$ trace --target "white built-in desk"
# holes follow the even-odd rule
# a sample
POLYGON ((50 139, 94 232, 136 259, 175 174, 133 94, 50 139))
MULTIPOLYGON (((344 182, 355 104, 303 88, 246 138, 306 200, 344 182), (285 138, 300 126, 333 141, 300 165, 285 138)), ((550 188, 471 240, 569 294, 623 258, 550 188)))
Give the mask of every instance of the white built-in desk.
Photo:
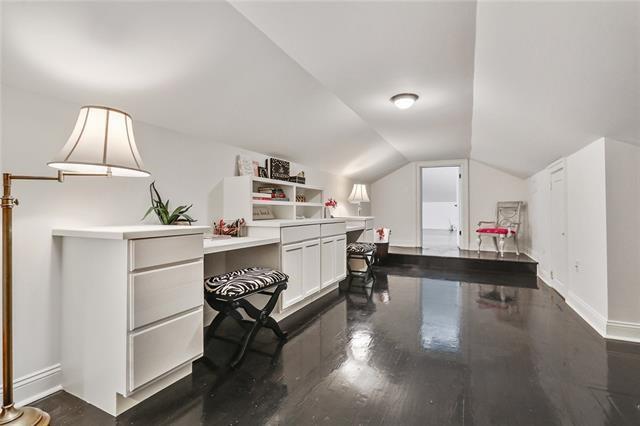
POLYGON ((281 243, 279 237, 232 237, 234 238, 218 239, 205 238, 203 243, 205 255, 243 249, 281 243))

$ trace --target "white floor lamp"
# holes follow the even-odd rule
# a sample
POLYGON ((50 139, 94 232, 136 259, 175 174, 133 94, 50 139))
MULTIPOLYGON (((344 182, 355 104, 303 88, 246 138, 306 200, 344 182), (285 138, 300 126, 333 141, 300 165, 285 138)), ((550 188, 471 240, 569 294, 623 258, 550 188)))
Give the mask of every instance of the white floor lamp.
POLYGON ((59 170, 57 176, 28 176, 3 173, 3 195, 1 200, 2 218, 2 242, 3 256, 2 260, 3 330, 3 404, 0 413, 0 425, 22 426, 49 425, 50 415, 41 410, 33 407, 18 407, 14 406, 13 383, 13 350, 12 261, 12 208, 18 205, 18 200, 12 197, 11 186, 13 180, 43 180, 63 182, 65 176, 117 176, 146 177, 150 175, 144 168, 134 139, 131 116, 120 110, 99 106, 86 106, 81 108, 75 127, 68 141, 55 159, 47 165, 59 170))

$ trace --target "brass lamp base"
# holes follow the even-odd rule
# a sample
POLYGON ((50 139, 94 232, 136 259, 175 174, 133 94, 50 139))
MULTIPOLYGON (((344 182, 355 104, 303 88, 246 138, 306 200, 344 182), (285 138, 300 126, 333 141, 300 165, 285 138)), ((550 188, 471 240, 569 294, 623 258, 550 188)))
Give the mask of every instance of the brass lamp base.
POLYGON ((50 416, 45 412, 37 408, 31 407, 23 407, 17 408, 12 405, 8 407, 3 407, 0 413, 0 425, 19 426, 48 426, 50 422, 50 416))

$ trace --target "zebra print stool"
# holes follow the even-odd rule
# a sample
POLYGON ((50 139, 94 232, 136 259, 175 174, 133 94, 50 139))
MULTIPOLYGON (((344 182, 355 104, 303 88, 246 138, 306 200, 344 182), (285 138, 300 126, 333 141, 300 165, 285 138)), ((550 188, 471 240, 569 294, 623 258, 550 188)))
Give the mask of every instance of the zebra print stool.
POLYGON ((372 268, 374 261, 374 257, 376 249, 376 245, 372 243, 362 242, 355 242, 347 244, 347 268, 350 276, 362 276, 367 279, 373 273, 372 268), (350 259, 360 259, 365 261, 366 265, 366 271, 355 271, 350 268, 350 259))
POLYGON ((278 324, 270 315, 276 304, 280 293, 287 288, 288 276, 280 271, 259 267, 251 267, 208 278, 204 280, 205 298, 208 304, 218 312, 207 331, 207 338, 214 337, 216 330, 227 316, 236 320, 241 326, 247 330, 242 339, 241 344, 230 365, 233 369, 240 364, 244 358, 247 348, 251 345, 259 330, 264 326, 272 330, 281 341, 285 341, 287 337, 286 333, 281 330, 278 324), (262 294, 271 296, 263 308, 259 309, 244 298, 252 294, 262 294), (252 320, 245 320, 237 309, 241 307, 252 320), (276 288, 272 291, 265 290, 272 287, 276 288))

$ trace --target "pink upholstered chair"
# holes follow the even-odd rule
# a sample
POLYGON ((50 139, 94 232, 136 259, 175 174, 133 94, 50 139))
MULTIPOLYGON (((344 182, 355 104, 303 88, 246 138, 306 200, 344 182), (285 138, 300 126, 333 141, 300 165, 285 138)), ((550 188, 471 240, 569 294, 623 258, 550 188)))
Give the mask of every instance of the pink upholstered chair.
POLYGON ((493 238, 496 249, 503 258, 504 255, 504 247, 506 239, 513 238, 515 244, 516 254, 519 255, 518 240, 517 241, 520 222, 521 210, 523 203, 522 201, 502 201, 497 203, 496 216, 496 221, 479 221, 477 230, 478 254, 480 250, 483 236, 489 236, 493 238))

